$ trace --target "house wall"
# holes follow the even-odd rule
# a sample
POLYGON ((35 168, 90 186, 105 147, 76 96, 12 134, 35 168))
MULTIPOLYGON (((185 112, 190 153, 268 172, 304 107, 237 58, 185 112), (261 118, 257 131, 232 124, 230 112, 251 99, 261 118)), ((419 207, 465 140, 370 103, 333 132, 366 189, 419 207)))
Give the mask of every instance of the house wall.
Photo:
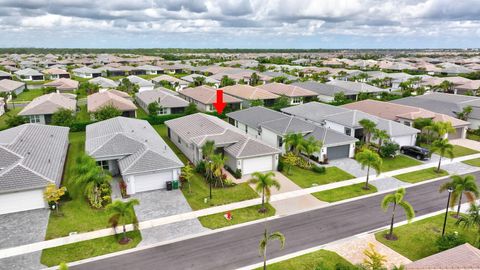
MULTIPOLYGON (((331 129, 339 132, 343 134, 345 134, 345 126, 332 122, 328 121, 326 121, 326 125, 324 125, 328 128, 332 128, 331 129)), ((352 132, 351 136, 353 137, 353 129, 352 132)))
POLYGON ((17 192, 0 194, 0 215, 3 214, 11 213, 30 210, 37 209, 46 208, 47 205, 43 197, 43 189, 36 189, 32 190, 17 192))
POLYGON ((271 146, 282 150, 282 153, 285 153, 285 146, 279 147, 278 142, 278 135, 272 131, 268 129, 264 128, 262 128, 261 138, 260 139, 264 142, 271 146))
POLYGON ((416 134, 412 134, 410 135, 406 135, 402 136, 392 137, 391 140, 395 142, 401 146, 409 145, 407 146, 415 145, 416 139, 416 134))
POLYGON ((140 92, 152 90, 154 89, 154 86, 141 86, 138 91, 140 92))
POLYGON ((140 174, 128 175, 123 177, 127 185, 127 194, 134 194, 140 192, 162 189, 166 189, 166 182, 168 181, 179 180, 180 169, 172 169, 168 170, 165 170, 154 172, 140 174))
POLYGON ((28 117, 29 123, 48 124, 46 122, 45 115, 29 115, 28 117))
POLYGON ((334 97, 330 96, 322 95, 318 95, 318 99, 321 101, 326 102, 332 102, 334 99, 334 97))
POLYGON ((195 147, 188 146, 185 140, 184 140, 172 130, 170 130, 170 138, 173 143, 184 153, 191 162, 195 163, 198 161, 195 159, 195 155, 194 155, 197 150, 196 151, 195 147), (180 138, 180 143, 179 141, 180 138))

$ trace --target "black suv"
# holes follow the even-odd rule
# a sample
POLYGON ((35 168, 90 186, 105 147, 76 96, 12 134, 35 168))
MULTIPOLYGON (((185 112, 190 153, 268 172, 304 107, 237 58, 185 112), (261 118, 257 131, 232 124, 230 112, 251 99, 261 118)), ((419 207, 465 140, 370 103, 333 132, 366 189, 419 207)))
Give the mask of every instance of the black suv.
POLYGON ((430 151, 427 149, 421 147, 415 146, 403 146, 400 148, 400 152, 403 154, 405 154, 413 157, 419 160, 428 160, 430 157, 430 151))

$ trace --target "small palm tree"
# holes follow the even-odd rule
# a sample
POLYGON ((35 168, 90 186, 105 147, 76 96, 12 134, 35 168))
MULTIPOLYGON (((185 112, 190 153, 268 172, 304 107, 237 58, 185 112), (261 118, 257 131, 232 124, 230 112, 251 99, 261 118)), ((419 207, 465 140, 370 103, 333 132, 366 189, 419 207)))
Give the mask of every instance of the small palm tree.
POLYGON ((384 142, 389 140, 391 138, 386 130, 379 129, 375 129, 373 133, 373 138, 374 140, 378 140, 378 148, 377 153, 379 153, 384 142))
POLYGON ((444 184, 440 187, 440 193, 450 188, 453 188, 451 203, 452 209, 455 204, 458 200, 458 207, 456 217, 460 217, 460 211, 462 200, 463 194, 471 204, 473 203, 480 194, 478 187, 476 183, 476 179, 474 175, 467 175, 464 177, 456 175, 451 176, 452 181, 444 184))
POLYGON ((303 150, 303 146, 304 138, 302 134, 300 133, 290 133, 286 135, 284 140, 285 142, 285 148, 287 152, 293 150, 293 151, 296 155, 300 154, 298 153, 303 150))
POLYGON ((263 269, 265 270, 267 269, 266 265, 267 257, 267 247, 270 241, 276 240, 280 241, 281 249, 283 249, 285 245, 285 236, 280 232, 276 232, 269 234, 268 233, 266 227, 265 230, 264 235, 259 245, 259 249, 260 255, 264 256, 263 257, 263 269))
POLYGON ((117 200, 107 206, 107 211, 111 212, 112 216, 111 214, 109 221, 112 227, 116 227, 119 224, 121 224, 123 228, 123 236, 121 240, 120 238, 120 243, 126 244, 131 240, 126 236, 126 224, 133 223, 135 227, 138 226, 138 221, 135 214, 134 207, 135 205, 139 205, 139 201, 136 199, 132 199, 126 202, 117 200))
POLYGON ((210 159, 211 155, 213 155, 215 150, 215 142, 213 141, 206 141, 204 145, 202 147, 202 154, 204 159, 210 159))
POLYGON ((437 168, 437 174, 438 172, 439 174, 441 165, 442 157, 446 155, 452 159, 453 159, 454 156, 453 151, 453 145, 449 143, 448 139, 436 139, 432 144, 432 146, 430 150, 433 152, 438 152, 440 156, 437 168))
POLYGON ((393 207, 390 227, 390 231, 386 238, 390 240, 395 240, 393 233, 393 227, 395 216, 396 209, 397 205, 403 208, 405 212, 408 222, 409 222, 414 218, 415 214, 414 210, 411 204, 406 201, 404 201, 404 197, 406 192, 404 188, 400 188, 393 194, 389 194, 384 197, 381 203, 381 206, 384 211, 387 211, 390 205, 393 204, 393 207))
POLYGON ((223 156, 220 154, 215 154, 211 156, 211 162, 212 166, 211 167, 213 175, 215 179, 215 186, 216 184, 216 187, 219 180, 223 188, 223 182, 222 178, 224 166, 227 160, 227 157, 223 156))
POLYGON ((477 238, 476 240, 478 248, 480 248, 480 205, 472 204, 471 204, 470 208, 465 216, 460 216, 456 223, 456 225, 461 225, 465 228, 477 227, 477 238))
POLYGON ((188 165, 182 168, 182 170, 181 175, 184 181, 188 184, 189 192, 190 194, 191 192, 191 180, 194 174, 194 169, 192 165, 188 164, 188 165))
POLYGON ((278 191, 279 190, 281 186, 277 179, 274 178, 275 174, 272 172, 262 173, 258 172, 254 172, 252 175, 252 179, 248 180, 248 183, 255 184, 255 190, 260 193, 261 191, 262 197, 262 204, 261 209, 258 211, 262 213, 266 212, 265 203, 269 201, 271 193, 271 187, 275 187, 278 191))
POLYGON ((369 145, 371 138, 372 135, 376 128, 376 123, 368 119, 363 119, 359 121, 359 123, 362 127, 363 131, 363 139, 367 146, 369 145))
MULTIPOLYGON (((309 137, 305 140, 304 138, 303 143, 303 150, 308 157, 309 157, 315 153, 321 151, 323 145, 322 142, 321 142, 317 140, 312 136, 313 137, 309 137)), ((311 163, 310 157, 308 160, 309 163, 311 163)))
POLYGON ((364 150, 356 155, 356 159, 361 165, 361 166, 363 170, 366 166, 367 168, 367 173, 365 185, 364 189, 368 190, 369 189, 370 189, 368 182, 369 182, 370 168, 372 168, 377 172, 377 176, 381 171, 382 160, 380 156, 376 153, 368 149, 364 149, 364 150))

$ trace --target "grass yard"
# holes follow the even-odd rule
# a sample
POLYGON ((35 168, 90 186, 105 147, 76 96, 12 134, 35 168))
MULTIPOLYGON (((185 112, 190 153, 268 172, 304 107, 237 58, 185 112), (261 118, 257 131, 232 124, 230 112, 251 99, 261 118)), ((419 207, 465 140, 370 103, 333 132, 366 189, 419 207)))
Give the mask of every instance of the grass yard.
POLYGON ((397 155, 396 157, 392 158, 384 158, 383 161, 381 168, 381 172, 386 172, 414 166, 417 166, 422 164, 423 163, 415 159, 408 157, 404 155, 397 155))
POLYGON ((467 132, 467 139, 478 141, 480 141, 480 136, 470 132, 467 132))
MULTIPOLYGON (((384 237, 388 230, 374 234, 377 240, 413 261, 421 259, 434 254, 438 252, 435 242, 441 235, 442 228, 443 226, 444 214, 439 215, 398 227, 394 229, 394 234, 396 234, 399 239, 395 241, 386 240, 384 237)), ((476 233, 474 229, 466 230, 461 227, 455 225, 456 219, 450 216, 447 219, 446 233, 451 233, 456 231, 460 234, 465 236, 469 243, 473 245, 476 237, 476 233)))
POLYGON ((188 159, 178 148, 168 137, 167 133, 167 129, 166 125, 162 124, 163 125, 153 125, 154 128, 157 132, 164 140, 184 164, 188 164, 189 163, 188 159))
POLYGON ((148 75, 138 75, 138 77, 140 77, 144 79, 149 81, 156 77, 160 76, 161 75, 163 74, 150 74, 148 75))
MULTIPOLYGON (((472 149, 457 145, 453 145, 453 152, 454 158, 459 157, 475 154, 480 153, 477 151, 472 149)), ((440 153, 436 152, 434 152, 438 154, 440 153)))
POLYGON ((463 161, 464 164, 465 162, 465 164, 477 167, 480 167, 480 158, 476 158, 478 159, 474 159, 463 161))
POLYGON ((47 249, 43 250, 41 258, 41 263, 50 267, 55 266, 63 262, 71 262, 93 257, 124 250, 136 247, 142 239, 141 235, 139 231, 127 232, 127 236, 131 238, 131 242, 125 245, 121 245, 118 243, 117 236, 111 236, 99 238, 87 241, 79 242, 62 246, 47 249))
MULTIPOLYGON (((342 265, 348 267, 353 267, 353 265, 335 252, 324 250, 320 250, 314 252, 303 255, 296 257, 283 261, 268 265, 268 270, 310 270, 314 269, 329 270, 335 270, 337 265, 342 265)), ((255 270, 260 270, 264 268, 258 268, 255 270)), ((286 243, 288 243, 288 239, 286 239, 286 243)))
POLYGON ((142 119, 146 118, 148 117, 148 113, 143 110, 143 108, 141 108, 141 107, 137 105, 137 111, 136 109, 137 117, 137 118, 142 119))
POLYGON ((257 212, 261 207, 261 205, 257 205, 249 207, 233 210, 231 212, 232 218, 229 222, 224 216, 225 213, 221 213, 200 217, 199 216, 199 220, 204 227, 211 229, 215 229, 229 226, 243 223, 263 218, 266 216, 269 217, 275 215, 275 210, 270 204, 266 204, 266 208, 269 210, 265 214, 257 212))
POLYGON ((439 174, 436 171, 436 167, 432 168, 429 168, 411 172, 393 176, 396 178, 404 182, 412 183, 416 183, 448 175, 448 172, 444 170, 440 170, 439 174))
POLYGON ((18 114, 22 109, 17 107, 18 108, 12 109, 11 109, 7 112, 4 114, 0 116, 0 130, 3 130, 8 128, 6 121, 9 117, 10 116, 14 116, 18 114))
POLYGON ((364 183, 356 184, 338 188, 323 191, 311 194, 321 201, 330 202, 335 202, 343 200, 361 196, 377 192, 377 188, 373 185, 369 185, 370 189, 366 191, 363 187, 366 185, 364 183))
POLYGON ((31 101, 35 98, 40 96, 43 95, 43 90, 41 89, 32 89, 28 90, 25 90, 21 93, 13 100, 14 102, 25 101, 31 101))
POLYGON ((311 187, 315 185, 321 185, 352 179, 356 177, 336 167, 326 167, 326 170, 324 174, 314 172, 314 171, 301 168, 293 165, 289 173, 284 172, 286 176, 298 185, 303 188, 307 188, 311 187))
POLYGON ((79 110, 76 114, 76 120, 79 122, 87 122, 91 121, 90 115, 87 110, 87 106, 85 105, 81 105, 80 107, 79 105, 79 110))

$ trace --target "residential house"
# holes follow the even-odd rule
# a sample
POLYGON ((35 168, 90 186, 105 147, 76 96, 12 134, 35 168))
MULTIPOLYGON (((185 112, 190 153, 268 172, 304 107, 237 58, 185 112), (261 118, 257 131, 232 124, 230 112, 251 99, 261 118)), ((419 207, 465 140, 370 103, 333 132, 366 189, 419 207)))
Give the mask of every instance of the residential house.
POLYGON ((87 97, 87 108, 88 112, 92 113, 92 118, 94 117, 93 113, 97 112, 106 106, 112 106, 116 108, 122 112, 122 116, 127 117, 136 118, 136 110, 137 108, 134 103, 130 100, 130 96, 123 92, 115 90, 106 91, 95 93, 87 97))
POLYGON ((450 122, 455 131, 449 134, 445 134, 446 138, 453 139, 466 138, 466 133, 470 123, 451 116, 416 107, 399 104, 385 102, 373 100, 365 100, 343 105, 344 108, 361 111, 372 115, 404 124, 412 127, 415 120, 421 118, 426 118, 431 119, 435 122, 450 122))
POLYGON ((358 93, 338 86, 322 83, 314 81, 306 81, 302 82, 295 82, 290 85, 292 85, 311 91, 316 93, 319 100, 325 102, 332 102, 337 94, 344 93, 345 97, 352 100, 356 100, 358 93))
POLYGON ((1 117, 4 113, 5 114, 6 103, 4 98, 2 97, 0 97, 0 115, 1 117))
POLYGON ((468 270, 480 270, 480 250, 474 247, 468 243, 466 243, 424 258, 410 263, 405 265, 405 270, 461 270, 459 269, 468 270))
MULTIPOLYGON (((214 104, 217 98, 217 90, 211 87, 207 86, 200 86, 193 88, 187 88, 179 92, 180 97, 186 100, 190 103, 194 103, 197 107, 198 110, 205 112, 215 112, 214 104)), ((227 94, 223 94, 223 102, 227 103, 227 107, 231 110, 237 110, 242 108, 242 100, 234 97, 227 94)))
POLYGON ((345 81, 339 80, 334 80, 327 82, 327 84, 339 87, 345 89, 345 91, 353 92, 357 92, 357 96, 361 93, 380 94, 380 93, 388 91, 387 89, 383 89, 370 85, 366 83, 360 82, 345 81))
POLYGON ((169 75, 160 75, 160 76, 153 78, 152 81, 157 87, 159 86, 163 86, 162 84, 164 81, 169 83, 171 87, 173 87, 176 91, 180 91, 187 87, 189 83, 188 82, 169 75))
POLYGON ((215 79, 198 74, 191 74, 180 78, 183 80, 189 83, 193 83, 195 82, 195 78, 200 77, 200 78, 204 78, 205 82, 205 84, 209 84, 214 86, 214 87, 218 88, 220 84, 220 80, 215 79))
POLYGON ((50 79, 70 78, 70 75, 66 70, 58 68, 51 68, 43 70, 43 73, 48 77, 46 78, 50 79))
POLYGON ((66 92, 72 92, 76 90, 78 90, 79 85, 78 81, 67 78, 61 78, 44 84, 44 87, 52 87, 56 89, 57 91, 61 93, 66 92))
POLYGON ((21 93, 25 90, 25 85, 27 85, 23 82, 15 81, 7 79, 2 79, 4 80, 0 80, 0 94, 1 92, 6 93, 14 93, 17 95, 21 93))
POLYGON ((23 81, 43 81, 44 79, 44 75, 38 71, 34 69, 30 68, 26 68, 26 69, 19 70, 14 73, 16 76, 18 78, 23 81))
POLYGON ((126 191, 129 195, 142 192, 161 189, 165 189, 168 181, 178 180, 181 173, 181 169, 184 165, 165 142, 148 122, 143 120, 121 117, 114 118, 88 125, 86 128, 86 136, 85 151, 92 157, 105 169, 110 171, 113 176, 121 176, 127 186, 126 191))
POLYGON ((23 211, 43 208, 47 207, 43 194, 45 187, 52 183, 59 187, 62 180, 64 165, 68 147, 68 140, 69 128, 65 127, 53 126, 34 124, 23 124, 23 125, 0 131, 0 214, 4 214, 23 211))
POLYGON ((20 111, 18 115, 26 117, 30 123, 47 124, 51 124, 52 120, 52 115, 60 109, 67 109, 76 112, 76 96, 71 94, 52 93, 44 95, 40 96, 34 99, 29 103, 20 111))
POLYGON ((171 120, 165 122, 168 128, 167 134, 171 140, 187 157, 192 163, 196 164, 203 159, 202 150, 202 146, 208 141, 213 141, 215 144, 216 152, 221 154, 227 158, 226 166, 233 170, 241 170, 242 175, 248 175, 257 172, 273 171, 277 169, 280 150, 270 146, 263 142, 243 133, 235 127, 216 117, 200 113, 198 113, 171 120))
POLYGON ((356 138, 359 139, 363 139, 363 129, 359 122, 364 119, 367 119, 375 123, 380 130, 385 130, 392 140, 401 146, 408 145, 415 145, 416 141, 416 137, 419 132, 419 130, 394 121, 381 118, 363 112, 316 102, 312 102, 292 107, 282 109, 282 111, 288 114, 293 115, 305 120, 314 122, 326 127, 356 138))
POLYGON ((144 65, 136 67, 137 68, 135 69, 144 70, 146 75, 151 75, 162 74, 163 72, 163 68, 157 66, 149 65, 144 65))
POLYGON ((256 101, 259 100, 263 102, 264 106, 272 106, 277 98, 281 97, 277 95, 265 90, 258 87, 251 86, 247 85, 237 84, 232 86, 227 86, 222 88, 223 92, 234 97, 238 98, 242 100, 242 108, 246 108, 250 107, 252 101, 256 101))
POLYGON ((327 128, 319 124, 303 120, 297 117, 278 112, 261 106, 257 106, 239 111, 228 113, 229 123, 253 137, 261 140, 271 146, 275 147, 285 153, 286 149, 284 143, 285 136, 290 133, 301 133, 305 138, 312 137, 321 142, 322 146, 321 150, 313 155, 317 157, 319 161, 331 160, 345 158, 353 158, 355 151, 355 143, 357 139, 337 131, 333 129, 327 128))
POLYGON ((140 92, 152 90, 154 89, 154 84, 151 82, 140 77, 133 75, 129 75, 131 76, 126 77, 130 82, 139 86, 139 88, 138 92, 140 92))
POLYGON ((98 85, 100 88, 105 89, 115 88, 118 87, 119 84, 116 82, 110 79, 102 77, 97 77, 88 81, 89 83, 98 85))
POLYGON ((9 73, 4 71, 0 70, 0 80, 7 79, 11 80, 12 78, 12 74, 9 73))
POLYGON ((93 78, 100 77, 102 73, 100 70, 87 67, 80 67, 82 68, 77 68, 72 70, 72 71, 75 77, 76 76, 82 78, 93 78))
POLYGON ((286 96, 289 100, 289 104, 292 105, 302 104, 307 101, 317 96, 315 92, 301 88, 297 86, 288 84, 278 83, 268 83, 270 84, 265 84, 257 87, 270 92, 280 96, 286 96))
POLYGON ((152 103, 156 102, 160 105, 159 115, 178 114, 184 113, 185 109, 189 104, 187 101, 171 93, 168 89, 162 88, 155 88, 157 89, 140 92, 135 95, 135 99, 138 105, 146 112, 148 112, 148 105, 152 103))
POLYGON ((276 78, 283 77, 287 80, 285 81, 294 81, 298 80, 298 77, 294 76, 288 74, 283 72, 268 71, 264 72, 258 73, 260 74, 258 75, 268 81, 271 81, 276 78))

